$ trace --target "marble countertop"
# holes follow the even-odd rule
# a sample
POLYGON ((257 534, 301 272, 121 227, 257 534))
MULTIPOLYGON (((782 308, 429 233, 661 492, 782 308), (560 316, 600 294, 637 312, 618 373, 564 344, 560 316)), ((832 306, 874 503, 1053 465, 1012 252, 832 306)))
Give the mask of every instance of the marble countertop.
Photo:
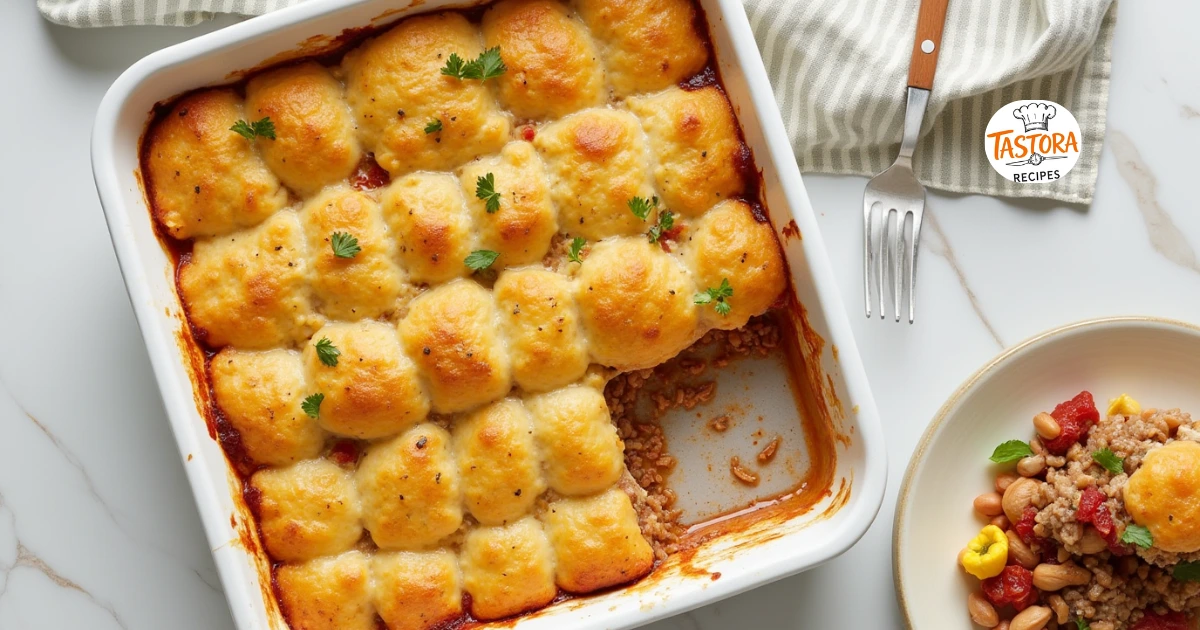
MULTIPOLYGON (((0 143, 0 332, 0 609, 0 629, 227 629, 233 627, 112 249, 91 177, 88 147, 94 111, 107 87, 122 70, 151 51, 230 23, 228 18, 190 29, 133 28, 81 31, 50 25, 39 19, 32 0, 11 0, 0 6, 0 77, 5 78, 0 113, 8 129, 0 143)), ((914 326, 864 319, 861 302, 861 177, 805 177, 883 420, 889 454, 889 489, 879 517, 859 545, 825 566, 649 627, 656 630, 896 628, 902 625, 892 591, 890 536, 895 497, 907 460, 929 418, 966 376, 1001 350, 1045 329, 1086 318, 1123 314, 1155 315, 1200 322, 1200 194, 1193 188, 1200 169, 1200 40, 1192 30, 1200 21, 1200 4, 1176 0, 1153 3, 1121 2, 1114 49, 1109 124, 1095 202, 1087 208, 1040 201, 998 199, 930 192, 920 271, 918 320, 914 326)))

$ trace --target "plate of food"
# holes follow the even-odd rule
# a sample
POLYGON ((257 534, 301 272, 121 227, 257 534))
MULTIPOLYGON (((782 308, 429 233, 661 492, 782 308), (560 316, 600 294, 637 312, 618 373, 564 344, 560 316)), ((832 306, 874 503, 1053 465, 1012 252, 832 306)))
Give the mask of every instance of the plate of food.
POLYGON ((1009 630, 1187 630, 1194 627, 1200 607, 1200 421, 1189 414, 1200 409, 1200 329, 1185 323, 1145 318, 1112 318, 1074 324, 1035 337, 1002 354, 969 379, 941 409, 922 438, 908 469, 896 508, 893 557, 897 597, 909 627, 917 629, 982 627, 1009 630))
POLYGON ((448 627, 629 628, 724 597, 821 563, 850 547, 867 529, 882 500, 885 460, 876 413, 835 283, 742 6, 734 0, 506 0, 474 3, 314 0, 154 53, 120 77, 100 106, 92 148, 95 176, 116 251, 235 621, 240 628, 423 630, 448 627))

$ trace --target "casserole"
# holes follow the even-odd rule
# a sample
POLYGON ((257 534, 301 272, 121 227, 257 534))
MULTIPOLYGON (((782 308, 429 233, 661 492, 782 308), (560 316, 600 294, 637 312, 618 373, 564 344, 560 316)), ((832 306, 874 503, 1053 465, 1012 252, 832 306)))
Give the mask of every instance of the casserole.
MULTIPOLYGON (((885 464, 876 412, 806 198, 742 8, 735 2, 702 2, 725 88, 760 168, 766 204, 789 263, 797 301, 790 312, 803 334, 797 337, 815 410, 840 436, 832 487, 812 508, 795 514, 784 500, 742 528, 729 528, 671 557, 648 578, 631 587, 581 599, 565 601, 517 620, 520 627, 631 627, 723 597, 818 564, 844 551, 863 534, 877 511, 882 498, 885 464)), ((203 373, 203 361, 192 344, 174 287, 173 260, 159 244, 142 189, 138 161, 139 141, 154 105, 194 86, 224 83, 244 68, 264 65, 317 51, 338 42, 334 34, 448 6, 444 1, 399 9, 368 1, 347 4, 320 0, 224 30, 152 55, 127 71, 114 85, 100 107, 93 145, 94 171, 114 243, 214 553, 236 621, 241 628, 286 627, 274 598, 271 571, 254 522, 242 498, 241 483, 214 437, 217 431, 198 413, 196 401, 204 402, 208 390, 194 385, 192 373, 203 373)), ((790 392, 779 392, 769 406, 796 408, 790 392)))

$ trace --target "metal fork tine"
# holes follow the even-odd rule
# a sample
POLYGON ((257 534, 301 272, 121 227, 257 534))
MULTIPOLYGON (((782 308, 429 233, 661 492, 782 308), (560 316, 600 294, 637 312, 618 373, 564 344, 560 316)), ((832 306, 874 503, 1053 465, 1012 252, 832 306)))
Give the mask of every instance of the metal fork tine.
POLYGON ((879 312, 881 320, 886 317, 886 306, 885 302, 886 288, 885 264, 887 259, 887 252, 885 246, 887 229, 890 218, 889 212, 884 205, 879 205, 878 227, 875 231, 874 251, 876 252, 876 262, 875 266, 876 278, 874 285, 879 298, 879 312))
POLYGON ((870 318, 872 314, 871 304, 872 270, 872 265, 874 261, 874 252, 871 247, 873 222, 872 217, 874 204, 866 201, 864 201, 864 294, 864 298, 866 317, 870 318))
POLYGON ((906 284, 908 293, 908 317, 910 325, 914 322, 915 314, 915 287, 916 277, 915 270, 917 261, 922 219, 923 212, 913 213, 913 221, 911 242, 907 252, 908 279, 906 284))
POLYGON ((892 268, 893 311, 896 321, 900 322, 901 312, 901 297, 903 286, 902 264, 905 257, 903 253, 903 233, 906 220, 906 213, 896 210, 896 221, 890 235, 890 256, 892 268))

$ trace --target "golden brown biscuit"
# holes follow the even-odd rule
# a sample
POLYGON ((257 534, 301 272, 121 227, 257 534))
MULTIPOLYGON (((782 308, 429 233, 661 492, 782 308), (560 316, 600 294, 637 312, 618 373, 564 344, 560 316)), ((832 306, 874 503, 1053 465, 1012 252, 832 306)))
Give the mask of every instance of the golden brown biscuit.
POLYGON ((294 562, 347 551, 357 543, 362 534, 361 507, 351 473, 328 460, 315 459, 302 461, 287 467, 260 470, 251 477, 250 485, 257 490, 259 499, 258 507, 259 525, 266 548, 275 560, 294 562))
POLYGON ((179 270, 179 289, 192 325, 199 331, 202 342, 214 349, 230 345, 243 349, 261 349, 303 342, 321 323, 320 317, 313 313, 309 302, 307 248, 298 218, 290 210, 278 213, 259 226, 237 233, 197 241, 190 256, 179 270))
POLYGON ((625 96, 638 92, 654 92, 684 80, 703 69, 708 57, 708 49, 694 27, 696 16, 693 2, 686 0, 577 0, 576 6, 580 16, 600 43, 601 54, 606 66, 609 82, 616 96, 625 96))
POLYGON ((552 503, 542 518, 556 557, 556 582, 563 590, 574 593, 587 593, 603 588, 627 583, 645 575, 653 568, 654 552, 641 533, 637 516, 627 495, 619 489, 612 488, 604 492, 584 498, 564 498, 552 503))
POLYGON ((679 262, 643 237, 607 240, 597 244, 583 262, 576 280, 577 303, 588 338, 590 353, 594 362, 624 370, 641 369, 655 366, 674 356, 691 344, 698 336, 698 312, 693 300, 697 288, 679 262))
POLYGON ((322 449, 326 435, 317 423, 302 411, 301 403, 307 394, 302 361, 298 352, 279 349, 262 352, 243 352, 227 348, 213 357, 210 366, 213 393, 220 411, 236 431, 245 454, 256 465, 283 465, 317 456, 322 449))
POLYGON ((376 614, 371 604, 367 557, 359 551, 350 551, 338 556, 314 559, 300 564, 283 564, 276 573, 276 582, 281 606, 292 630, 376 630, 376 614))
POLYGON ((1197 498, 1197 489, 1200 485, 1200 444, 1186 440, 1178 440, 1150 451, 1124 487, 1124 499, 1129 512, 1135 522, 1149 529, 1152 535, 1153 546, 1163 551, 1186 554, 1200 551, 1200 502, 1197 498))
POLYGON ((541 477, 541 466, 535 446, 531 416, 518 399, 507 399, 485 406, 454 425, 453 440, 458 466, 461 473, 464 499, 468 510, 483 525, 499 525, 514 521, 527 513, 546 487, 541 477))
POLYGON ((655 218, 653 212, 646 222, 638 218, 629 210, 629 202, 634 196, 649 199, 654 195, 650 180, 650 167, 644 134, 636 118, 628 112, 608 109, 589 109, 547 125, 538 132, 534 144, 545 158, 551 178, 551 196, 559 211, 559 224, 566 233, 580 235, 589 240, 596 240, 615 235, 631 235, 646 231, 655 218))
POLYGON ((343 88, 330 72, 318 64, 310 61, 257 74, 247 83, 245 108, 249 118, 256 121, 268 116, 275 126, 275 139, 257 142, 264 160, 285 185, 303 195, 311 195, 327 185, 346 178, 353 172, 362 156, 350 113, 343 99, 343 88))
POLYGON ((371 439, 395 434, 424 420, 429 411, 429 400, 422 388, 416 366, 402 350, 394 329, 389 325, 375 320, 353 323, 333 323, 322 328, 314 335, 303 351, 310 392, 323 394, 318 420, 324 428, 334 433, 362 439, 371 439), (333 367, 322 362, 315 347, 326 338, 339 353, 333 367))
POLYGON ((490 292, 471 280, 460 279, 427 291, 410 303, 408 314, 399 324, 400 335, 405 348, 427 380, 434 411, 441 413, 463 411, 497 399, 507 393, 511 385, 511 371, 508 353, 499 334, 499 318, 490 292))
POLYGON ((545 255, 558 228, 556 213, 550 200, 546 173, 539 157, 529 143, 518 141, 507 144, 499 156, 484 158, 464 166, 461 178, 464 194, 472 214, 478 237, 478 248, 499 252, 499 256, 493 265, 495 269, 540 261, 545 255), (494 191, 500 194, 499 210, 488 214, 485 200, 479 198, 477 191, 479 178, 493 175, 494 191))
POLYGON ((702 324, 707 327, 731 330, 744 326, 751 317, 762 313, 777 300, 787 284, 785 263, 771 225, 756 219, 754 210, 741 200, 723 202, 696 221, 686 245, 685 260, 691 269, 699 291, 720 286, 723 280, 728 280, 734 294, 727 300, 731 308, 727 316, 720 315, 712 304, 703 305, 700 311, 702 324))
POLYGON ((313 272, 313 297, 321 312, 331 319, 354 320, 384 316, 393 311, 403 286, 403 274, 392 260, 389 241, 378 205, 368 195, 341 184, 326 190, 305 205, 300 215, 307 234, 313 272), (334 233, 346 234, 354 238, 360 250, 351 257, 340 257, 335 252, 332 243, 334 233))
POLYGON ((654 172, 657 187, 667 208, 689 217, 698 216, 719 202, 741 192, 745 188, 739 165, 742 147, 732 109, 720 89, 711 86, 695 90, 684 90, 674 86, 654 96, 630 98, 626 103, 640 119, 649 138, 649 144, 656 161, 654 172))
POLYGON ((343 64, 346 74, 347 97, 364 146, 374 153, 376 161, 394 177, 416 170, 449 170, 478 156, 498 151, 509 137, 510 120, 498 110, 486 86, 478 80, 443 76, 441 70, 452 52, 467 61, 477 58, 483 50, 478 33, 461 13, 443 12, 409 18, 346 55, 343 64), (433 119, 441 122, 441 131, 426 134, 425 128, 433 119))
POLYGON ((477 618, 483 620, 498 619, 541 607, 553 600, 557 593, 554 582, 553 558, 549 542, 538 521, 529 516, 510 525, 493 527, 478 527, 467 534, 461 557, 464 588, 471 596, 471 612, 477 618))
POLYGON ((472 250, 471 219, 456 180, 449 174, 415 173, 393 181, 383 192, 381 202, 383 213, 390 229, 396 251, 413 282, 435 284, 465 275, 469 270, 463 262, 472 250))
POLYGON ((442 549, 429 552, 376 552, 370 562, 370 571, 373 578, 372 601, 389 630, 428 630, 462 615, 461 578, 456 556, 450 550, 442 549))
POLYGON ((239 229, 256 225, 287 204, 287 191, 254 150, 255 143, 272 141, 261 138, 251 141, 229 129, 244 116, 239 98, 230 89, 216 89, 193 93, 179 100, 166 115, 151 128, 146 147, 147 189, 156 217, 169 235, 178 239, 225 234, 239 229))
POLYGON ((565 6, 553 0, 504 0, 491 6, 483 18, 482 27, 486 48, 500 47, 508 71, 496 81, 500 100, 519 119, 558 118, 577 110, 602 104, 605 97, 604 78, 595 46, 583 25, 570 16, 565 6))
POLYGON ((603 394, 594 388, 583 385, 577 385, 526 398, 526 405, 532 415, 535 435, 543 457, 546 479, 550 488, 563 495, 581 495, 593 493, 607 488, 618 481, 624 469, 623 445, 611 420, 603 394))
POLYGON ((588 349, 580 325, 571 281, 561 275, 541 268, 505 270, 497 279, 493 291, 502 320, 516 383, 527 391, 533 392, 550 390, 580 380, 588 367, 588 349))
POLYGON ((382 549, 415 550, 432 547, 459 528, 463 517, 457 468, 450 450, 450 435, 437 425, 425 423, 412 428, 395 438, 372 445, 360 463, 355 476, 363 504, 364 522, 375 543, 382 549))

